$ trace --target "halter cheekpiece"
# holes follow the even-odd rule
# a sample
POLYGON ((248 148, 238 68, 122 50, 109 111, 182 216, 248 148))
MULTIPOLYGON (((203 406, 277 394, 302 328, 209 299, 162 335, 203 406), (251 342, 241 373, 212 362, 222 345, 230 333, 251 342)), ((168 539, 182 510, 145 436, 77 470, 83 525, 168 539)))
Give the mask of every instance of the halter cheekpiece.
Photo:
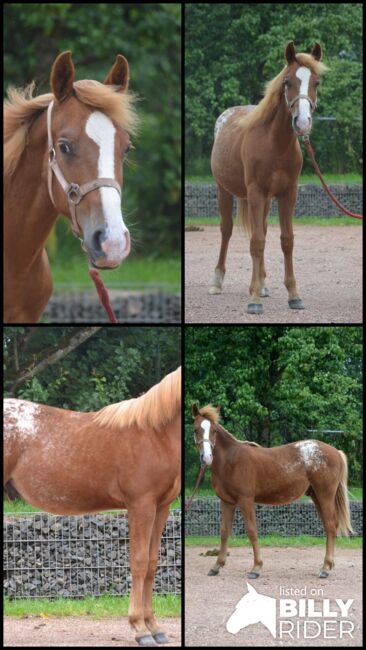
POLYGON ((66 180, 58 164, 56 157, 56 153, 52 138, 52 131, 51 126, 52 112, 54 101, 52 100, 49 105, 47 111, 47 125, 48 147, 48 189, 51 200, 54 206, 55 206, 52 190, 52 173, 54 173, 59 183, 67 196, 71 219, 73 232, 78 238, 82 233, 77 220, 76 207, 85 195, 101 187, 114 187, 121 195, 121 187, 115 179, 102 178, 98 178, 92 181, 87 182, 81 185, 66 180))

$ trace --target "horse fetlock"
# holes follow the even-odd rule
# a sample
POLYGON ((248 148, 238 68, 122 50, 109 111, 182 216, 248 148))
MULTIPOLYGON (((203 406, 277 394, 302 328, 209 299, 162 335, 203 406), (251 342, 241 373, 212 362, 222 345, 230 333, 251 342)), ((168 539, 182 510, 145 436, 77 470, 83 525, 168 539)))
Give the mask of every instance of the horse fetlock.
POLYGON ((222 293, 223 281, 224 281, 225 271, 218 268, 215 269, 213 285, 211 286, 209 290, 209 294, 218 294, 222 293))

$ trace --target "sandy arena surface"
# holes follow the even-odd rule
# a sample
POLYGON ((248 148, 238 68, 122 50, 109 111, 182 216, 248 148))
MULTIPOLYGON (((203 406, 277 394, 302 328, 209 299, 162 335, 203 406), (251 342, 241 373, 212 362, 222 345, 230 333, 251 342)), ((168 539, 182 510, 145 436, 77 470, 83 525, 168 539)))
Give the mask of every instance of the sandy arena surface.
MULTIPOLYGON (((251 569, 252 553, 248 548, 230 548, 226 565, 217 576, 206 576, 216 559, 199 555, 207 551, 209 547, 186 547, 185 552, 186 563, 185 574, 185 646, 275 646, 279 647, 310 646, 362 646, 362 550, 335 548, 335 567, 327 580, 321 580, 316 576, 324 558, 325 546, 302 548, 262 548, 263 570, 261 576, 255 580, 247 579, 246 573, 251 569), (301 626, 299 638, 279 635, 279 598, 291 598, 299 602, 300 595, 279 595, 280 587, 306 589, 305 599, 315 599, 315 609, 320 610, 324 599, 330 599, 330 609, 341 613, 334 599, 353 599, 347 618, 347 626, 354 622, 353 639, 346 635, 340 640, 339 635, 340 616, 329 620, 338 632, 331 632, 334 638, 324 639, 324 625, 316 638, 304 638, 301 626), (261 622, 249 625, 233 635, 226 630, 226 623, 237 603, 247 592, 247 581, 259 593, 276 599, 276 639, 261 622), (316 589, 316 595, 309 595, 312 588, 316 589)), ((325 620, 308 617, 309 636, 315 635, 319 631, 311 621, 325 620)), ((303 627, 304 618, 295 617, 290 620, 299 623, 303 627)))
POLYGON ((219 251, 221 238, 219 226, 204 226, 202 231, 187 231, 185 239, 185 311, 187 323, 358 323, 362 322, 362 229, 357 226, 304 226, 295 224, 294 267, 299 293, 305 304, 304 311, 290 310, 287 303, 287 292, 283 284, 284 267, 283 256, 280 244, 280 229, 278 225, 269 225, 265 251, 265 262, 267 274, 267 286, 271 295, 263 300, 263 314, 259 316, 247 314, 248 293, 251 276, 251 258, 249 252, 249 242, 236 226, 229 244, 223 293, 219 295, 209 295, 208 290, 212 282, 219 251))
MULTIPOLYGON (((30 646, 41 647, 45 646, 58 647, 139 647, 134 638, 134 634, 129 625, 127 617, 94 620, 86 617, 43 618, 36 616, 32 616, 25 618, 16 618, 4 617, 4 647, 30 646)), ((167 634, 170 644, 160 644, 159 647, 181 647, 181 620, 177 618, 168 618, 161 621, 163 631, 167 634)))

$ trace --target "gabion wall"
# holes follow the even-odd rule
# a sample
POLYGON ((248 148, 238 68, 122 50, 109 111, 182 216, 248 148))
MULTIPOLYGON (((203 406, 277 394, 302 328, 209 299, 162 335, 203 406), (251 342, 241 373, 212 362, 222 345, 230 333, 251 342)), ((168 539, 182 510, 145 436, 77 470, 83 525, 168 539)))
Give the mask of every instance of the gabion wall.
MULTIPOLYGON (((333 203, 322 187, 313 184, 299 185, 296 207, 294 217, 309 216, 337 216, 343 214, 333 203)), ((218 215, 217 196, 216 184, 212 183, 196 183, 185 185, 185 215, 188 217, 210 217, 218 215)), ((363 204, 362 193, 362 186, 352 185, 328 185, 339 201, 349 210, 362 215, 363 204)), ((278 215, 277 201, 274 198, 270 212, 271 216, 278 215)), ((234 213, 236 216, 236 198, 234 204, 234 213)))
MULTIPOLYGON (((124 596, 130 592, 131 578, 129 559, 128 521, 126 514, 121 513, 75 516, 56 516, 43 513, 4 515, 4 595, 13 598, 46 597, 80 597, 86 595, 98 596, 106 593, 124 596)), ((178 510, 171 513, 164 529, 154 587, 156 594, 181 593, 181 514, 178 510)))
MULTIPOLYGON (((304 502, 300 501, 286 506, 276 506, 256 505, 256 514, 258 535, 268 535, 275 533, 285 536, 297 536, 301 534, 307 534, 317 536, 324 536, 323 526, 312 501, 304 502)), ((185 536, 215 536, 220 535, 220 500, 216 497, 195 498, 185 518, 185 536)), ((362 535, 362 502, 352 501, 350 506, 352 526, 357 535, 362 535)), ((246 534, 245 524, 238 507, 235 513, 233 528, 233 536, 241 536, 246 534)))
MULTIPOLYGON (((152 323, 181 323, 181 299, 179 295, 158 291, 151 293, 143 293, 137 292, 122 296, 116 297, 111 296, 111 304, 119 323, 139 323, 143 322, 152 323)), ((95 292, 81 292, 76 293, 53 296, 49 302, 42 318, 42 322, 73 323, 95 323, 108 322, 108 316, 99 302, 95 292)))

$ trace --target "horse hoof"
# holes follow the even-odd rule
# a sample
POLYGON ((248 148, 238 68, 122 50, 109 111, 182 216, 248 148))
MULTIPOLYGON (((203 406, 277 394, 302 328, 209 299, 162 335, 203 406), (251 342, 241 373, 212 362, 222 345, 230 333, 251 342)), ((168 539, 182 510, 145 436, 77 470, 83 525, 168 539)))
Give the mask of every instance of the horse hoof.
POLYGON ((269 291, 266 287, 262 287, 260 292, 260 296, 263 297, 269 297, 269 291))
POLYGON ((263 308, 262 304, 258 303, 250 303, 249 305, 248 303, 247 312, 250 314, 254 314, 258 315, 263 313, 263 308))
POLYGON ((156 643, 161 644, 168 644, 169 642, 169 641, 165 634, 160 632, 153 635, 153 637, 156 643))
POLYGON ((217 286, 212 286, 211 288, 210 286, 209 293, 210 295, 221 294, 223 289, 217 286))
POLYGON ((147 634, 136 638, 137 643, 141 646, 156 646, 157 644, 154 638, 151 634, 147 634))
POLYGON ((257 572, 252 571, 247 574, 248 578, 255 579, 256 579, 261 575, 257 572))
POLYGON ((210 570, 207 575, 210 576, 214 576, 218 575, 219 571, 220 570, 211 569, 210 570))
POLYGON ((327 578, 329 576, 329 572, 325 571, 327 570, 322 569, 319 574, 319 578, 327 578))
POLYGON ((303 310, 304 308, 304 304, 301 298, 294 298, 294 299, 290 299, 288 302, 290 308, 292 309, 303 310))

